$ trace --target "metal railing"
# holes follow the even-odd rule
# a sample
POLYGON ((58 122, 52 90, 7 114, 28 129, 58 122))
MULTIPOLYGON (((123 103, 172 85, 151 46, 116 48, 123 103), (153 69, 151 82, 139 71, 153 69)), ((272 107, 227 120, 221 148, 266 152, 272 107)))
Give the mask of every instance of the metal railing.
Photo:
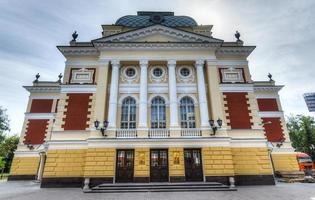
POLYGON ((202 135, 202 133, 200 129, 194 128, 187 128, 185 129, 181 129, 181 136, 184 137, 201 137, 202 135))
POLYGON ((168 129, 149 129, 148 136, 150 138, 166 138, 170 137, 170 133, 168 129))
POLYGON ((135 129, 120 129, 116 130, 116 138, 137 138, 137 130, 135 129))

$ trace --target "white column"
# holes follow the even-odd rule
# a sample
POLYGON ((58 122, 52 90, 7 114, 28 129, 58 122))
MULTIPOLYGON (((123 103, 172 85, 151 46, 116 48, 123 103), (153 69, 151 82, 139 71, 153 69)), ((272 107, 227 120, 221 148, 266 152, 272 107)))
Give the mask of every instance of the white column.
POLYGON ((178 121, 178 110, 177 99, 176 80, 176 70, 175 72, 176 64, 176 60, 168 60, 168 70, 169 78, 168 76, 169 84, 169 95, 170 113, 170 127, 172 128, 177 127, 179 126, 178 121))
POLYGON ((139 112, 139 122, 138 127, 141 128, 147 128, 147 95, 147 87, 148 89, 147 82, 147 76, 148 60, 140 60, 140 66, 141 70, 140 79, 140 93, 139 112))
POLYGON ((45 161, 46 157, 46 153, 44 152, 40 152, 39 154, 40 158, 40 162, 37 175, 37 180, 40 181, 42 180, 42 178, 44 170, 45 161))
POLYGON ((120 61, 118 60, 113 60, 112 62, 111 60, 112 70, 111 80, 110 91, 109 103, 108 116, 109 128, 116 128, 117 109, 118 92, 119 88, 119 73, 120 61))
POLYGON ((197 82, 199 102, 200 116, 201 123, 201 127, 206 128, 204 127, 209 127, 209 124, 208 119, 209 121, 208 108, 207 102, 206 91, 205 82, 203 69, 204 65, 204 60, 197 60, 195 63, 195 65, 197 73, 197 82))

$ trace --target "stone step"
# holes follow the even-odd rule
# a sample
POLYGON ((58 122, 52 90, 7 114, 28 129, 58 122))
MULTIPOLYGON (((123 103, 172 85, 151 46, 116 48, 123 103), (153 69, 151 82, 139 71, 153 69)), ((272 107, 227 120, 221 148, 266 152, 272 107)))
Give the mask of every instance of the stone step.
POLYGON ((192 182, 194 183, 188 182, 184 182, 186 183, 127 183, 105 184, 101 184, 88 190, 84 190, 84 192, 89 193, 105 193, 136 192, 178 192, 201 191, 236 191, 236 189, 222 184, 221 183, 211 182, 192 182))

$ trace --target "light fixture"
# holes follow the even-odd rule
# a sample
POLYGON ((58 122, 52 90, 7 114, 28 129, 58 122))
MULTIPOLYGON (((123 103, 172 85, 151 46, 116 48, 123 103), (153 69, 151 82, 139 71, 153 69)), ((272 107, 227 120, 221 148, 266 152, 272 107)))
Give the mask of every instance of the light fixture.
POLYGON ((95 122, 94 120, 94 125, 96 129, 96 130, 100 130, 100 132, 101 132, 103 136, 107 137, 106 133, 105 135, 105 130, 107 129, 109 122, 106 120, 104 120, 102 126, 100 126, 100 121, 96 120, 95 122))
POLYGON ((218 124, 216 125, 214 120, 212 119, 209 120, 209 123, 212 129, 213 133, 210 135, 215 135, 216 131, 222 127, 222 124, 223 122, 219 117, 216 122, 218 124))

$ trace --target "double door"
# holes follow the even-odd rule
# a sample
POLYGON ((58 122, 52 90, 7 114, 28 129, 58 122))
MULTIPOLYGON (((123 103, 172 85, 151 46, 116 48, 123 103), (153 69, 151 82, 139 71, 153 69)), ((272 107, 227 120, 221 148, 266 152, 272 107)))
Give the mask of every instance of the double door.
POLYGON ((116 165, 116 182, 133 182, 134 174, 134 150, 117 150, 116 165))
POLYGON ((151 149, 150 152, 150 182, 167 182, 169 181, 168 162, 168 150, 166 149, 151 149))
POLYGON ((203 174, 202 165, 201 150, 199 149, 185 149, 184 151, 185 169, 185 177, 186 181, 203 181, 203 174))

